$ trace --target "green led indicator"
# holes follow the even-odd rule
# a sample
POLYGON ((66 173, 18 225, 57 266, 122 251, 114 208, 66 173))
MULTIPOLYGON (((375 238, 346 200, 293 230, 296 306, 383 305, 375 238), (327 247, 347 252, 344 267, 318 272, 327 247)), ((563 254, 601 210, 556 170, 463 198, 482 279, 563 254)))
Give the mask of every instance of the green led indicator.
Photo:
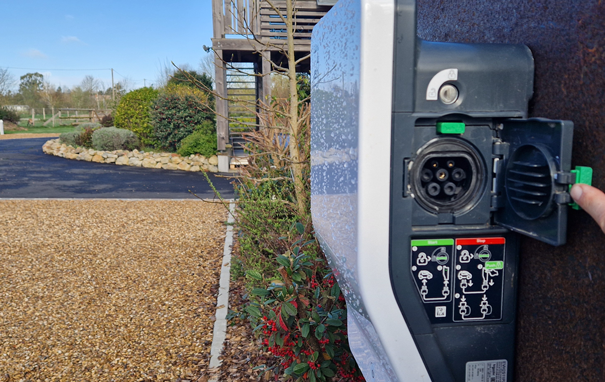
POLYGON ((491 256, 488 254, 479 254, 479 257, 482 258, 488 258, 491 256))
POLYGON ((440 134, 464 134, 465 130, 465 124, 461 122, 437 122, 437 132, 440 134))
POLYGON ((450 246, 454 244, 454 240, 452 239, 436 239, 432 240, 412 240, 411 242, 412 246, 450 246))
POLYGON ((437 260, 448 260, 448 257, 442 256, 440 256, 435 259, 437 260))
POLYGON ((485 263, 485 269, 493 269, 500 270, 504 268, 504 262, 502 261, 489 261, 485 263))

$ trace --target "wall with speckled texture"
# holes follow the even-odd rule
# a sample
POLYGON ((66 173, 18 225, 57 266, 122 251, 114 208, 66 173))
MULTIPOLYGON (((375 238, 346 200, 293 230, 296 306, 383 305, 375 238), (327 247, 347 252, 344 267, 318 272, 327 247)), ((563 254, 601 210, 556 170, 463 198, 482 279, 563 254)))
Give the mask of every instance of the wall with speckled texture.
MULTIPOLYGON (((605 0, 569 1, 556 0, 542 1, 513 0, 504 2, 472 0, 418 0, 418 33, 421 38, 432 41, 502 43, 523 43, 529 46, 535 59, 535 82, 534 97, 530 105, 530 116, 572 120, 575 124, 573 152, 573 165, 586 165, 594 168, 593 185, 605 190, 605 44, 605 0)), ((520 382, 559 381, 604 381, 605 354, 605 236, 585 212, 571 210, 569 216, 568 245, 556 248, 525 237, 522 242, 520 270, 516 367, 515 380, 520 382)))

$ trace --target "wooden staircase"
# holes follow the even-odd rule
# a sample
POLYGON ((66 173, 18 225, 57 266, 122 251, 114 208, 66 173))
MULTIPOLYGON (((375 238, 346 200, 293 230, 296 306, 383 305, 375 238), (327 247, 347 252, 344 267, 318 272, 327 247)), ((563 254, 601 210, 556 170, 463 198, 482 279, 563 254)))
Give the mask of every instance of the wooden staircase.
POLYGON ((258 95, 258 89, 256 77, 253 75, 257 72, 255 63, 241 62, 243 63, 229 63, 226 70, 226 84, 228 101, 229 133, 229 142, 232 146, 233 156, 237 157, 246 155, 243 145, 245 144, 242 134, 246 132, 256 130, 258 127, 256 112, 256 103, 258 95))

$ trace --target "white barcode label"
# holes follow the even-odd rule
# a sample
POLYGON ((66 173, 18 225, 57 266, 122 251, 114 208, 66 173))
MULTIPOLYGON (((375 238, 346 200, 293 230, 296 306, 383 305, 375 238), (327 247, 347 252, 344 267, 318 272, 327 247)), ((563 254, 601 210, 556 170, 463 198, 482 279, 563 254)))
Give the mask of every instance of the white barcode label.
POLYGON ((466 377, 465 382, 507 382, 507 360, 490 360, 486 361, 480 361, 468 362, 466 365, 466 377))

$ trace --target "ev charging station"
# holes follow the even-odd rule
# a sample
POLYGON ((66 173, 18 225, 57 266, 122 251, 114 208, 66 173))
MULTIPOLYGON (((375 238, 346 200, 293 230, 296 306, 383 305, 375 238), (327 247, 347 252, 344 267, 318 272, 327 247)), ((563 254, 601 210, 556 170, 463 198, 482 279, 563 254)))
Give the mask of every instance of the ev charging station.
POLYGON ((340 0, 314 29, 312 40, 312 75, 311 206, 315 231, 347 300, 349 344, 367 381, 505 382, 513 380, 519 233, 556 246, 566 242, 567 209, 572 201, 568 191, 573 182, 590 183, 592 169, 585 167, 571 168, 572 121, 527 119, 527 106, 533 92, 534 63, 531 51, 525 45, 440 43, 418 40, 416 32, 416 9, 415 0, 340 0))

